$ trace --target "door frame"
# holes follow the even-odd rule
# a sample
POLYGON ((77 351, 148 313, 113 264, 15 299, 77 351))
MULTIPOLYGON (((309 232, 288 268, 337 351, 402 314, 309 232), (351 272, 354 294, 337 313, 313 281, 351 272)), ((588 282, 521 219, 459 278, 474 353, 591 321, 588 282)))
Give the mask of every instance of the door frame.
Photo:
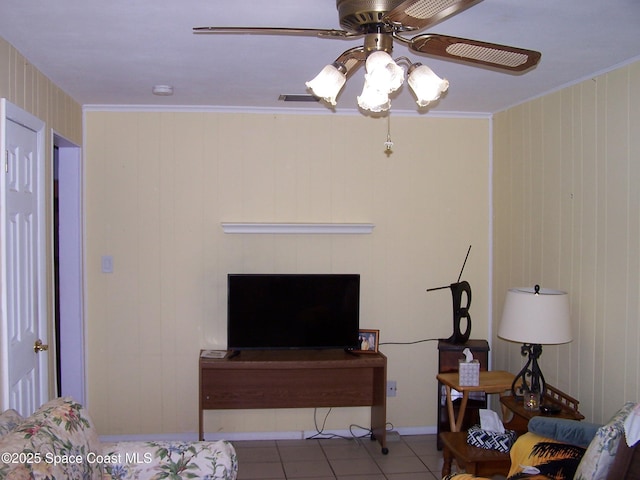
MULTIPOLYGON (((38 198, 37 202, 39 246, 37 267, 38 289, 42 294, 38 297, 39 305, 38 328, 40 337, 46 345, 49 338, 49 316, 47 296, 47 255, 46 226, 45 175, 45 122, 8 101, 4 97, 0 101, 0 153, 2 157, 0 172, 0 226, 0 238, 6 238, 7 207, 5 202, 6 172, 4 165, 6 160, 7 141, 6 137, 7 121, 12 121, 35 132, 37 141, 37 157, 36 162, 38 170, 37 180, 39 185, 38 198)), ((7 282, 6 260, 7 250, 6 241, 1 241, 0 246, 0 404, 1 411, 11 407, 10 402, 8 341, 7 294, 6 288, 7 282)), ((50 385, 49 380, 49 354, 37 355, 38 367, 40 371, 39 380, 39 403, 49 400, 50 385)))
MULTIPOLYGON (((54 294, 53 302, 59 301, 60 315, 60 336, 58 340, 60 347, 59 356, 61 376, 60 380, 61 388, 59 395, 72 397, 81 404, 86 405, 85 337, 83 291, 84 278, 83 261, 84 250, 83 239, 83 178, 82 151, 79 146, 69 141, 54 131, 52 135, 51 169, 53 173, 53 148, 58 147, 59 221, 60 219, 58 255, 60 260, 59 271, 60 295, 57 301, 54 294)), ((51 209, 53 209, 53 174, 51 180, 51 209)), ((53 237, 51 243, 53 249, 53 237)))

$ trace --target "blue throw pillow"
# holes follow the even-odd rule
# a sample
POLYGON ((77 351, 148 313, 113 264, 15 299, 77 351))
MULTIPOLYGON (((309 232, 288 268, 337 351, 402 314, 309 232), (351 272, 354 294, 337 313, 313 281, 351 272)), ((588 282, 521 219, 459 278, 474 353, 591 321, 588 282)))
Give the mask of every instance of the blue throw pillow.
POLYGON ((529 431, 543 437, 550 438, 560 442, 582 447, 586 448, 590 444, 601 425, 573 420, 560 418, 556 418, 541 416, 536 416, 529 420, 528 427, 529 431))

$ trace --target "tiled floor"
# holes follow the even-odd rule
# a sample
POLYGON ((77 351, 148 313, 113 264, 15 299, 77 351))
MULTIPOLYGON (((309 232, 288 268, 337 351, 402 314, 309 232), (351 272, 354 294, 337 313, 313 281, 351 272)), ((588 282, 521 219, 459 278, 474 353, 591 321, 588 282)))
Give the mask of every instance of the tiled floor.
POLYGON ((395 434, 390 434, 387 443, 390 452, 386 455, 381 454, 380 445, 367 438, 357 439, 284 440, 262 441, 237 441, 233 442, 237 452, 239 465, 238 480, 387 480, 433 480, 441 478, 442 460, 442 452, 437 450, 435 435, 400 436, 395 434))

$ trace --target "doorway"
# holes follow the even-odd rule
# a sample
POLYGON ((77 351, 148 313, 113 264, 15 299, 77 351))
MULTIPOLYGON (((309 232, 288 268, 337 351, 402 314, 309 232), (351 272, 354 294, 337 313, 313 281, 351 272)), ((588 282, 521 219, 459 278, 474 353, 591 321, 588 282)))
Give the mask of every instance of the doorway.
POLYGON ((54 301, 56 348, 56 366, 57 392, 59 396, 70 396, 82 404, 86 404, 85 365, 84 353, 85 349, 84 322, 82 294, 83 290, 83 249, 82 234, 83 230, 82 191, 82 157, 81 148, 54 132, 52 141, 53 149, 52 160, 53 223, 54 293, 54 301))

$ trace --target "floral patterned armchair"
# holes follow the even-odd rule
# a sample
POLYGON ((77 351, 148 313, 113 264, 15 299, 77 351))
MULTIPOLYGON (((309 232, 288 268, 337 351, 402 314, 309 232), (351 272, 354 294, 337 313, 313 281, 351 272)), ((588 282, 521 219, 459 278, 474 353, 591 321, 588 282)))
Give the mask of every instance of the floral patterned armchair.
POLYGON ((122 442, 111 445, 102 445, 85 409, 70 398, 58 398, 47 403, 30 417, 25 419, 12 409, 0 414, 0 478, 11 480, 33 479, 37 480, 74 479, 89 480, 141 480, 202 478, 208 480, 235 480, 237 476, 237 458, 233 446, 226 441, 206 442, 122 442))

